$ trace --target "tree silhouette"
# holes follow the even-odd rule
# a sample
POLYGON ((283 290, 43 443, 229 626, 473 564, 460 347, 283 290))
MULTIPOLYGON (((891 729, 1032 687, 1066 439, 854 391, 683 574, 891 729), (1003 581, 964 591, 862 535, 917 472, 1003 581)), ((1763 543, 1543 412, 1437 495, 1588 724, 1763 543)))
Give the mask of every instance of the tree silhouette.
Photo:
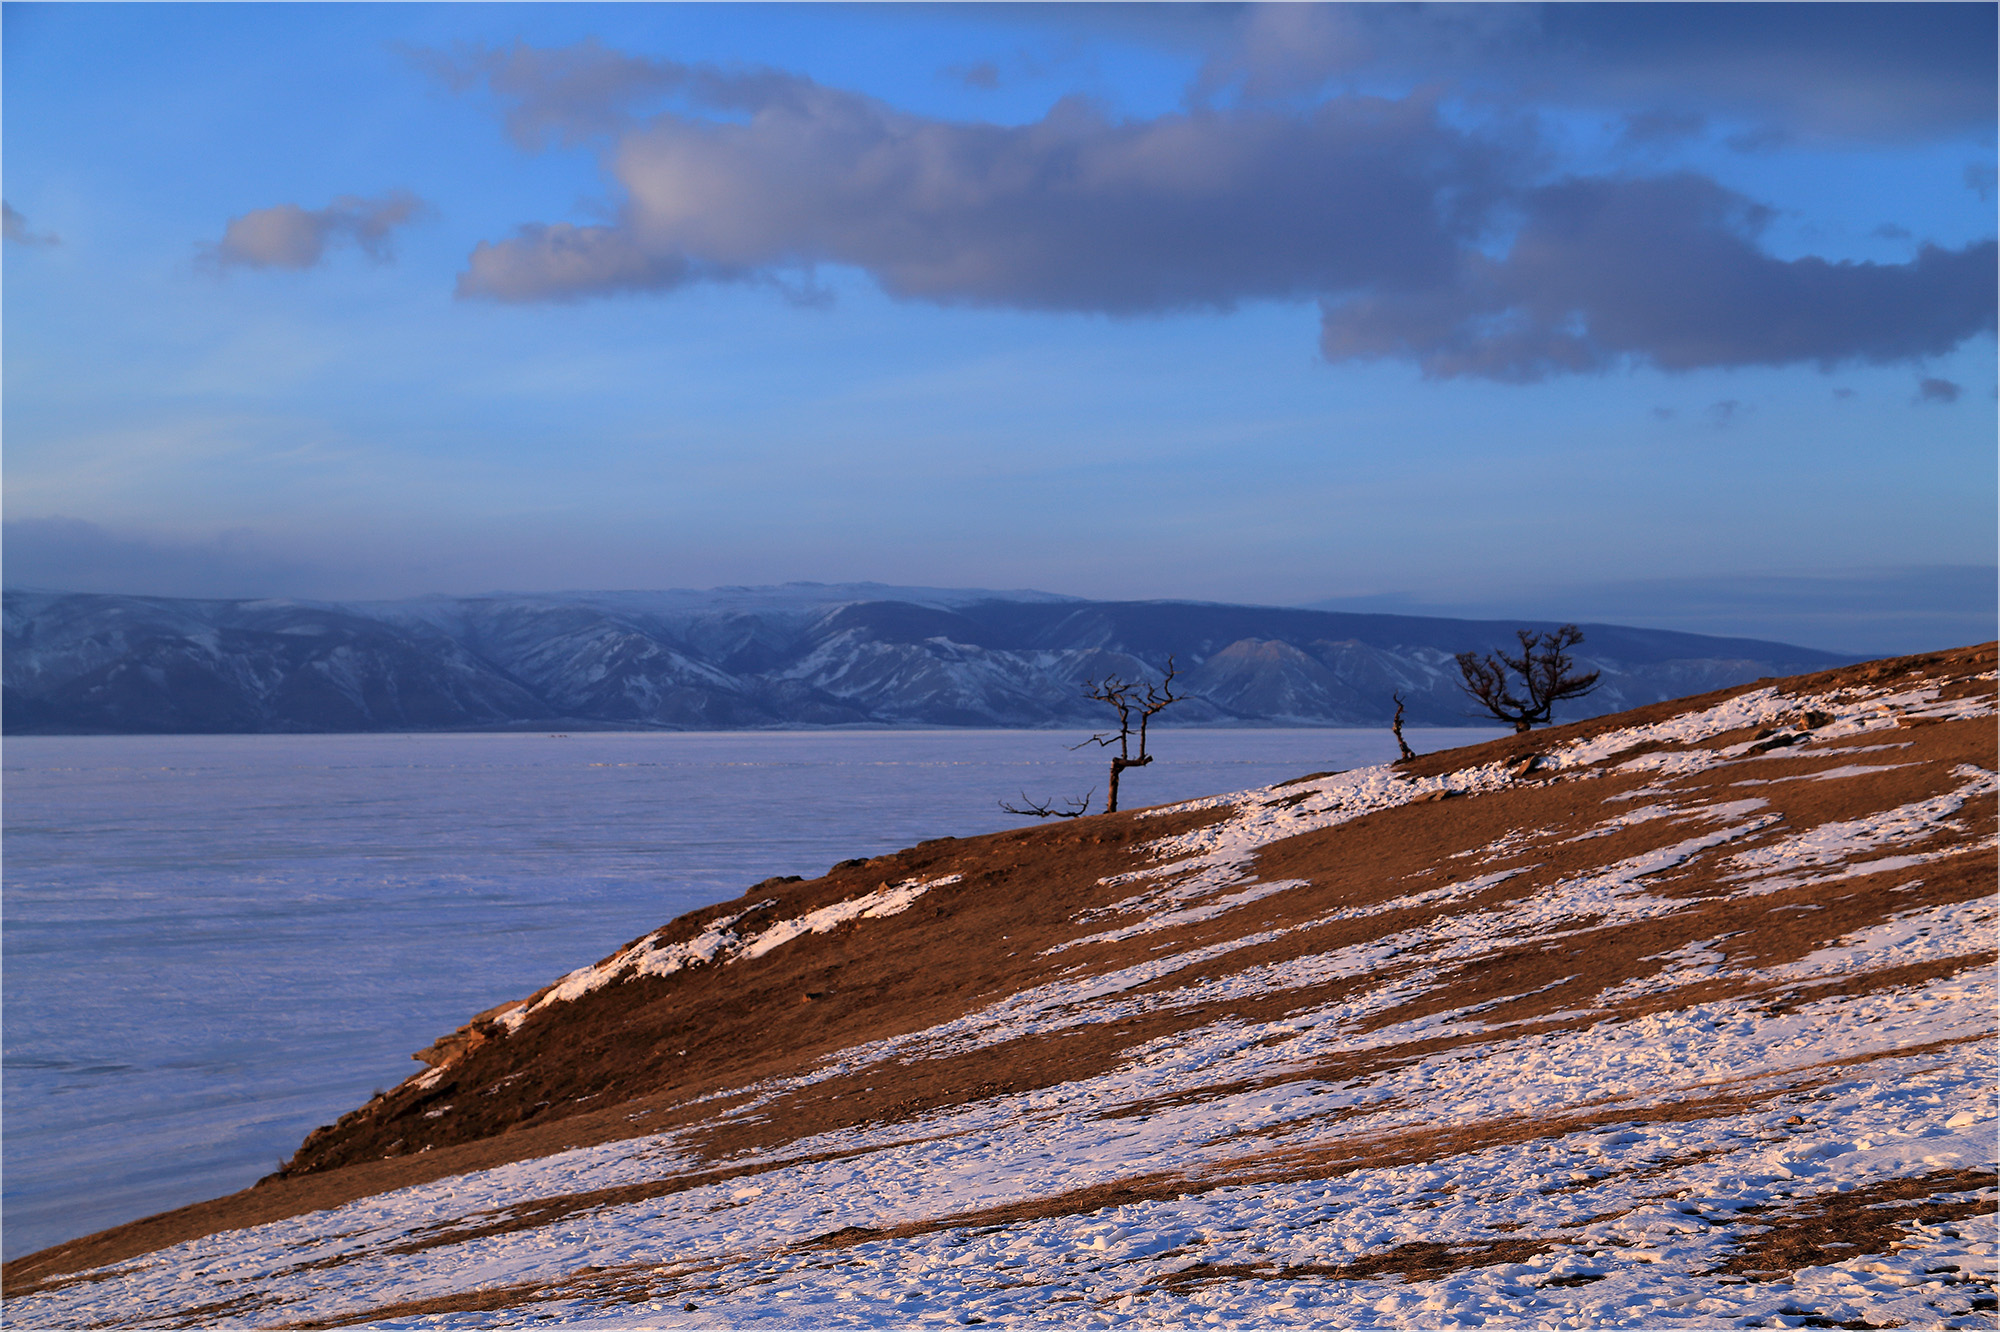
POLYGON ((1100 733, 1072 748, 1079 748, 1094 743, 1104 748, 1116 743, 1120 751, 1111 758, 1105 813, 1117 812, 1121 773, 1126 769, 1150 764, 1154 759, 1147 750, 1147 727, 1151 717, 1184 697, 1172 694, 1171 685, 1175 675, 1174 658, 1169 656, 1164 678, 1158 686, 1138 681, 1127 681, 1117 676, 1107 676, 1100 682, 1086 682, 1086 696, 1109 704, 1117 711, 1118 731, 1100 733), (1130 752, 1136 713, 1137 755, 1130 752))
MULTIPOLYGON (((1171 686, 1176 673, 1173 658, 1169 656, 1165 676, 1158 685, 1109 675, 1098 681, 1086 681, 1085 696, 1112 705, 1118 716, 1118 730, 1099 733, 1069 748, 1079 749, 1092 744, 1118 747, 1118 753, 1111 757, 1105 813, 1117 812, 1121 774, 1127 769, 1149 765, 1154 759, 1147 749, 1149 718, 1184 697, 1173 693, 1171 686)), ((1052 801, 1035 802, 1022 793, 1021 805, 999 802, 1005 812, 1040 818, 1075 818, 1087 813, 1092 793, 1057 808, 1052 801)))
POLYGON ((1575 661, 1565 651, 1585 639, 1575 624, 1566 624, 1548 634, 1517 629, 1521 655, 1514 657, 1502 651, 1481 656, 1470 651, 1455 656, 1462 675, 1461 688, 1495 718, 1512 724, 1516 733, 1526 733, 1536 723, 1549 723, 1555 703, 1592 693, 1601 673, 1571 674, 1575 661), (1519 677, 1521 693, 1517 694, 1509 676, 1519 677))
POLYGON ((1391 729, 1400 751, 1400 761, 1415 759, 1417 756, 1406 743, 1403 732, 1403 725, 1406 707, 1404 698, 1399 691, 1391 694, 1396 707, 1391 729))

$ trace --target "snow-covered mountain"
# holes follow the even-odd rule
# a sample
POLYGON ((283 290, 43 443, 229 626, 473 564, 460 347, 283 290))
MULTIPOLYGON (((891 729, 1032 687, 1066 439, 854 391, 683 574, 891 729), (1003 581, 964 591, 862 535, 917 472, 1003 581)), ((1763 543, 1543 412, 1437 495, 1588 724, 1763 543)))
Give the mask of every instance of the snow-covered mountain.
MULTIPOLYGON (((1158 677, 1172 658, 1188 696, 1162 722, 1384 726, 1401 691, 1411 725, 1464 724, 1469 705, 1458 689, 1454 653, 1512 644, 1514 624, 1180 602, 1091 602, 1026 592, 798 584, 701 592, 587 593, 338 604, 283 601, 212 601, 26 592, 4 595, 4 727, 11 733, 397 730, 557 724, 708 729, 817 725, 1092 726, 1104 720, 1081 686, 1108 673, 1158 677)), ((1586 717, 1698 691, 1852 660, 1782 644, 1590 624, 1578 660, 1604 673, 1600 689, 1567 714, 1586 717)))
POLYGON ((311 1134, 283 1170, 248 1190, 61 1245, 6 1265, 6 1317, 15 1326, 919 1327, 928 1325, 1366 1327, 1992 1327, 1996 1300, 1996 667, 1991 645, 1744 686, 1404 762, 842 862, 817 880, 775 879, 660 927, 435 1041, 410 1079, 311 1134))

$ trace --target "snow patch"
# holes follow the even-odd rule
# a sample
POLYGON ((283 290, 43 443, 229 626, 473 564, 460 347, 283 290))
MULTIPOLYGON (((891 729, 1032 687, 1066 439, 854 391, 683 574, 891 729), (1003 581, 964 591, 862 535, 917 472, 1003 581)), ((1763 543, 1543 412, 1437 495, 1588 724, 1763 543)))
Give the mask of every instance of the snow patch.
POLYGON ((962 876, 955 874, 927 880, 914 879, 880 887, 877 891, 774 923, 745 941, 732 927, 743 917, 773 904, 770 899, 713 921, 692 939, 661 944, 656 933, 602 963, 573 971, 532 1005, 524 1003, 494 1019, 510 1032, 518 1029, 532 1014, 559 1002, 570 1002, 614 982, 637 976, 666 976, 695 965, 756 959, 801 936, 827 933, 853 920, 889 917, 905 911, 930 889, 958 882, 962 876))

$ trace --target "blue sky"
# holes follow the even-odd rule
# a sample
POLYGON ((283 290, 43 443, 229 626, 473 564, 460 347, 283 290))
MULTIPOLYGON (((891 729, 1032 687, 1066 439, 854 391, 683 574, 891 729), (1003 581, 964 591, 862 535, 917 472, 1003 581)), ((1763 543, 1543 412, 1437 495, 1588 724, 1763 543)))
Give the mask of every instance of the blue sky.
POLYGON ((8 584, 195 595, 347 596, 857 580, 1282 603, 1369 597, 1439 605, 1559 604, 1566 587, 1755 584, 1995 562, 1994 6, 1423 6, 9 5, 5 7, 5 504, 8 584))

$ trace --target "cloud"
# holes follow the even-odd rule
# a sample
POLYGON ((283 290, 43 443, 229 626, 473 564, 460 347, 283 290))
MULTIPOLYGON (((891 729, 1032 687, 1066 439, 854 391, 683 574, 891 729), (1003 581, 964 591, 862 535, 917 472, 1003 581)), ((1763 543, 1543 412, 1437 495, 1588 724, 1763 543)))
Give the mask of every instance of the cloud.
POLYGON ((1738 417, 1747 411, 1743 403, 1734 399, 1727 399, 1710 404, 1705 410, 1705 414, 1712 428, 1720 430, 1732 425, 1738 417))
POLYGON ((940 72, 946 77, 969 87, 982 90, 992 90, 998 88, 1001 79, 998 68, 992 61, 982 61, 971 64, 951 66, 940 72))
POLYGON ((1252 298, 1297 298, 1364 285, 1420 286, 1448 275, 1500 193, 1509 151, 1444 126, 1428 100, 1341 99, 1304 116, 1264 111, 1196 112, 1117 122, 1080 98, 1061 102, 1039 121, 1018 127, 946 122, 905 114, 868 98, 777 73, 722 76, 698 70, 682 81, 682 95, 725 116, 662 114, 619 135, 608 161, 627 198, 614 226, 530 226, 511 239, 479 245, 459 281, 459 295, 512 301, 566 299, 838 263, 866 269, 892 296, 943 303, 1123 314, 1230 308, 1252 298))
POLYGON ((1900 225, 1892 223, 1883 223, 1874 228, 1869 234, 1876 238, 1891 240, 1901 240, 1910 239, 1913 233, 1908 229, 1900 225))
POLYGON ((4 219, 4 240, 14 243, 33 246, 61 244, 60 237, 54 233, 36 233, 31 230, 27 219, 10 205, 0 201, 0 219, 4 219))
POLYGON ((569 47, 548 49, 517 43, 503 50, 461 46, 449 52, 411 50, 412 60, 460 93, 482 84, 507 105, 506 124, 510 135, 520 146, 534 151, 552 140, 567 147, 626 126, 633 107, 649 98, 678 91, 695 78, 695 71, 675 62, 657 61, 613 51, 590 39, 569 47))
MULTIPOLYGON (((1756 122, 1740 139, 1746 150, 1768 145, 1767 134, 1875 141, 1990 134, 1995 96, 1995 13, 1992 5, 1685 5, 1681 4, 1337 5, 1160 6, 1206 12, 1206 63, 1196 85, 1197 96, 1212 97, 1231 89, 1251 98, 1278 98, 1322 89, 1332 80, 1448 81, 1470 94, 1649 116, 1696 115, 1756 122)), ((1188 15, 1177 15, 1161 36, 1185 42, 1188 15)))
POLYGON ((1776 259, 1756 247, 1756 235, 1770 219, 1769 211, 1697 174, 1648 178, 1571 178, 1521 193, 1522 224, 1504 258, 1464 250, 1453 280, 1420 290, 1364 292, 1323 302, 1322 350, 1330 361, 1394 357, 1413 361, 1432 377, 1474 376, 1520 382, 1635 363, 1676 371, 1729 366, 1889 362, 1942 353, 1995 324, 1995 244, 1989 240, 1952 251, 1925 244, 1909 263, 1885 264, 1776 259))
POLYGON ((1791 145, 1795 137, 1787 131, 1773 127, 1761 127, 1727 136, 1724 141, 1731 150, 1746 155, 1773 153, 1791 145))
POLYGON ((1971 190, 1983 201, 1993 200, 1996 184, 1996 177, 2000 177, 2000 173, 1992 163, 1975 163, 1966 165, 1963 175, 1966 186, 1971 190))
POLYGON ((374 200, 342 195, 323 209, 308 210, 291 203, 252 211, 230 219, 220 242, 202 252, 204 260, 219 270, 234 266, 301 270, 318 266, 330 244, 352 242, 378 264, 391 258, 390 232, 424 214, 428 207, 414 195, 399 190, 374 200))
POLYGON ((1917 401, 1945 404, 1955 403, 1962 394, 1962 385, 1943 378, 1926 377, 1919 381, 1917 401))
POLYGON ((701 275, 720 281, 733 275, 718 266, 700 266, 674 251, 650 251, 625 229, 603 226, 523 225, 511 240, 478 243, 456 285, 460 297, 484 297, 507 302, 568 301, 626 291, 660 290, 682 285, 701 275))
POLYGON ((1620 142, 1627 147, 1641 147, 1670 145, 1703 134, 1707 127, 1707 118, 1698 112, 1670 110, 1651 110, 1626 116, 1620 142))
MULTIPOLYGON (((1644 364, 1674 371, 1733 366, 1896 361, 1943 353, 1995 324, 1995 244, 1921 248, 1908 262, 1885 264, 1776 259, 1758 246, 1772 211, 1695 173, 1538 179, 1547 163, 1531 139, 1455 124, 1432 93, 1395 98, 1338 95, 1304 108, 1254 103, 1119 120, 1083 98, 1065 99, 1032 124, 1002 125, 934 120, 788 73, 644 61, 590 44, 549 53, 526 48, 458 56, 451 78, 486 82, 524 145, 597 138, 623 199, 609 224, 534 223, 475 248, 456 284, 459 297, 526 303, 670 290, 696 282, 766 281, 813 293, 816 266, 858 267, 895 298, 935 303, 1128 316, 1232 308, 1246 301, 1318 299, 1327 360, 1398 359, 1434 377, 1469 376, 1516 382, 1644 364), (641 119, 634 110, 649 98, 666 106, 641 119)), ((1333 25, 1312 40, 1335 43, 1356 14, 1276 7, 1270 24, 1333 25)))

